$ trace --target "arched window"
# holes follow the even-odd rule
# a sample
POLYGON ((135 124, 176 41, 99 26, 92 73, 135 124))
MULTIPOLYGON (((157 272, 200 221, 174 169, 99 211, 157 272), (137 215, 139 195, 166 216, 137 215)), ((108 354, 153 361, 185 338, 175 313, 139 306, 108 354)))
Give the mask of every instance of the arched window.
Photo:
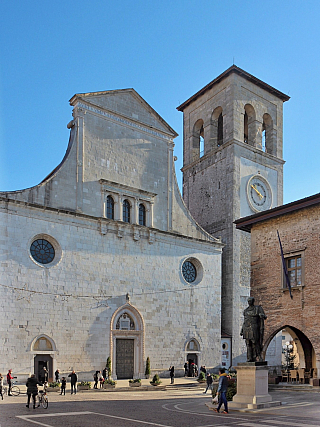
POLYGON ((125 312, 118 318, 116 325, 116 329, 119 330, 135 330, 135 324, 133 319, 129 314, 125 312))
POLYGON ((271 117, 269 114, 265 113, 263 116, 262 137, 262 150, 270 154, 276 155, 276 143, 275 139, 276 139, 273 129, 273 122, 271 117))
POLYGON ((107 218, 110 219, 114 219, 114 202, 113 198, 109 195, 108 197, 107 195, 107 218))
POLYGON ((244 108, 245 109, 244 118, 244 137, 243 141, 248 144, 253 146, 256 144, 256 140, 257 130, 255 126, 258 125, 254 122, 256 121, 256 117, 254 108, 249 104, 246 104, 244 108))
POLYGON ((217 145, 220 146, 223 144, 223 119, 222 112, 221 112, 218 118, 218 132, 217 145))
POLYGON ((130 223, 130 204, 128 200, 126 198, 123 202, 123 221, 129 223, 130 223))
POLYGON ((145 226, 146 224, 146 211, 145 207, 142 203, 140 204, 139 205, 139 225, 145 226))
POLYGON ((199 159, 204 153, 205 148, 204 145, 204 123, 202 119, 199 119, 195 124, 193 130, 192 151, 192 161, 199 159))
POLYGON ((216 107, 212 114, 211 121, 211 131, 210 129, 211 135, 211 139, 210 143, 211 149, 214 148, 221 146, 223 143, 223 122, 222 107, 216 107))

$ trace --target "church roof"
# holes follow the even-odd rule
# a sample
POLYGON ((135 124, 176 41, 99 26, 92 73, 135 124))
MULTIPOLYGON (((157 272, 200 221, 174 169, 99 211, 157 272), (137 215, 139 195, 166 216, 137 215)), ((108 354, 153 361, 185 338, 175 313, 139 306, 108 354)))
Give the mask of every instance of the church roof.
POLYGON ((266 83, 243 70, 235 65, 233 65, 225 71, 216 78, 179 106, 177 108, 178 111, 182 111, 191 103, 199 97, 203 95, 206 91, 210 89, 215 85, 221 82, 225 78, 229 76, 230 74, 234 73, 240 76, 254 84, 269 92, 273 95, 279 98, 284 102, 289 100, 290 97, 279 91, 266 83))
POLYGON ((253 215, 241 218, 233 222, 236 224, 236 228, 248 232, 250 232, 253 225, 260 222, 278 217, 283 215, 292 213, 301 209, 307 208, 316 205, 320 204, 320 193, 316 194, 284 205, 278 206, 272 209, 257 213, 253 215))

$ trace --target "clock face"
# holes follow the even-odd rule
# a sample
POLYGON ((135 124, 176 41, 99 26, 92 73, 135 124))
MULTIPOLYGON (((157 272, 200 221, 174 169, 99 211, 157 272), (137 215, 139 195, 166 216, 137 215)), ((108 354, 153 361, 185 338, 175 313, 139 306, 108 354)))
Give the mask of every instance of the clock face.
POLYGON ((253 175, 249 180, 247 186, 247 195, 250 207, 253 211, 257 212, 266 210, 270 208, 272 204, 272 193, 270 185, 266 179, 259 175, 253 175))

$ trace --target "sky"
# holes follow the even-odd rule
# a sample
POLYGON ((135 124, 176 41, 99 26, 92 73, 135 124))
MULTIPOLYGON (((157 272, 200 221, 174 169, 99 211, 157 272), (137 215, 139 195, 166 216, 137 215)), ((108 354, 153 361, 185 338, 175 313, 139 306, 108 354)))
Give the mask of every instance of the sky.
POLYGON ((0 3, 0 191, 13 191, 37 185, 61 162, 67 147, 70 132, 65 125, 73 118, 69 100, 75 93, 134 88, 179 135, 175 140, 176 170, 178 181, 181 187, 182 147, 182 113, 175 110, 178 106, 228 68, 234 64, 291 97, 284 107, 284 204, 320 192, 319 137, 316 130, 320 109, 320 72, 319 37, 320 0, 265 1, 255 0, 165 0, 69 1, 5 0, 0 3))

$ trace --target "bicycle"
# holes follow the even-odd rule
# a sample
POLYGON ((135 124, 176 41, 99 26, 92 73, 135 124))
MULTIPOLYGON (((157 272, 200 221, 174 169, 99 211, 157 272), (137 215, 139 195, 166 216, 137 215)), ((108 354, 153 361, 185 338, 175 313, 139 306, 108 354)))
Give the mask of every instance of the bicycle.
MULTIPOLYGON (((20 393, 20 389, 17 385, 13 385, 17 383, 13 382, 12 381, 13 386, 12 384, 11 391, 11 395, 16 396, 18 396, 20 393)), ((8 394, 8 390, 9 391, 7 387, 3 387, 5 388, 4 393, 7 394, 8 394)))
POLYGON ((46 409, 48 408, 48 399, 47 394, 45 389, 43 390, 39 390, 39 394, 38 394, 36 399, 37 403, 36 407, 37 406, 38 408, 41 404, 43 408, 46 409))

